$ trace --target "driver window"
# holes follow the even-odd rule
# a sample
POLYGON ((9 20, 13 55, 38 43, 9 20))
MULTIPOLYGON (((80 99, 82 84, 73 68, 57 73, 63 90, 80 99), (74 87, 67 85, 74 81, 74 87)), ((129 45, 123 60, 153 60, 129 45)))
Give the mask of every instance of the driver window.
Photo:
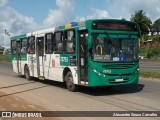
POLYGON ((103 38, 99 38, 98 36, 97 41, 98 39, 98 43, 96 47, 96 54, 104 54, 104 50, 103 52, 104 46, 104 39, 103 38))
POLYGON ((110 48, 109 43, 110 43, 108 39, 109 38, 102 38, 97 36, 97 40, 95 41, 96 43, 96 47, 95 45, 96 49, 95 47, 96 50, 96 54, 107 55, 105 54, 109 55, 109 48, 110 50, 109 46, 110 48))

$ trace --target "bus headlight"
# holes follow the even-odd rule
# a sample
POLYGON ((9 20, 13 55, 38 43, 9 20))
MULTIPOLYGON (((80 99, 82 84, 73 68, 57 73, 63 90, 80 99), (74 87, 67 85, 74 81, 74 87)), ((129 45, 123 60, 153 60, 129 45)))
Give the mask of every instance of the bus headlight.
POLYGON ((92 68, 93 72, 97 73, 95 72, 97 72, 95 68, 93 66, 92 68))
POLYGON ((134 71, 133 74, 137 74, 139 72, 139 68, 136 68, 138 69, 134 71))
POLYGON ((93 72, 97 73, 97 75, 104 77, 106 77, 106 75, 97 71, 93 66, 92 68, 93 72))

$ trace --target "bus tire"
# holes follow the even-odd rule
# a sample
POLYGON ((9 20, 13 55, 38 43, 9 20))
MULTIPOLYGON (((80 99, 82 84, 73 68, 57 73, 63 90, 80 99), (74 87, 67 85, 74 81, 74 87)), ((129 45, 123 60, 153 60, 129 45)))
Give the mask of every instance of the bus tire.
POLYGON ((28 66, 25 66, 24 73, 26 79, 29 80, 31 79, 30 74, 30 72, 28 66))
POLYGON ((66 81, 65 79, 66 83, 67 89, 72 92, 73 92, 77 91, 78 86, 74 84, 72 73, 70 71, 68 72, 67 73, 65 77, 66 81))

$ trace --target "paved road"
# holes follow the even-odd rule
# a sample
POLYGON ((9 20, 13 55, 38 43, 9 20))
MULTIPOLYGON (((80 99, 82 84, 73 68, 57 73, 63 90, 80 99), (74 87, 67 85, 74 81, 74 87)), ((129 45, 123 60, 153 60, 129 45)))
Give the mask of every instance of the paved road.
POLYGON ((149 71, 160 72, 160 62, 148 62, 140 61, 140 70, 147 71, 149 71))
MULTIPOLYGON (((64 84, 56 82, 50 81, 40 81, 34 78, 32 81, 28 81, 21 76, 17 76, 16 74, 12 72, 10 64, 0 62, 0 93, 3 93, 3 95, 0 94, 0 100, 10 96, 18 97, 21 101, 25 101, 31 105, 29 106, 35 109, 39 110, 39 109, 43 110, 54 111, 160 111, 160 80, 146 80, 140 79, 139 85, 130 86, 132 85, 120 86, 115 87, 111 90, 107 90, 106 88, 87 88, 81 87, 78 92, 69 92, 66 88, 64 84)), ((141 120, 145 119, 149 120, 160 119, 156 117, 145 117, 147 118, 140 117, 141 120)), ((86 118, 84 119, 93 120, 102 119, 107 120, 103 117, 86 118)), ((8 110, 3 104, 1 101, 0 106, 0 110, 8 110)), ((74 119, 80 120, 83 118, 64 118, 69 120, 74 119)), ((135 116, 134 118, 124 118, 130 120, 138 120, 135 116)), ((117 120, 116 116, 109 119, 117 120)), ((18 109, 14 103, 13 108, 18 109)), ((122 116, 118 119, 124 119, 122 116)), ((22 106, 27 109, 29 107, 22 106)), ((20 100, 19 103, 20 105, 20 100)))

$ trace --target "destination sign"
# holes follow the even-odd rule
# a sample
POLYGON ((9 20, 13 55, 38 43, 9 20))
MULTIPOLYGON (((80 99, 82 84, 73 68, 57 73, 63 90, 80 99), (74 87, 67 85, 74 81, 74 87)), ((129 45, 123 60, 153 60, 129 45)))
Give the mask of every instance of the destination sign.
POLYGON ((107 21, 97 20, 99 21, 94 21, 92 24, 92 29, 95 30, 118 30, 133 31, 137 31, 137 27, 136 24, 124 21, 125 22, 119 21, 107 21))

